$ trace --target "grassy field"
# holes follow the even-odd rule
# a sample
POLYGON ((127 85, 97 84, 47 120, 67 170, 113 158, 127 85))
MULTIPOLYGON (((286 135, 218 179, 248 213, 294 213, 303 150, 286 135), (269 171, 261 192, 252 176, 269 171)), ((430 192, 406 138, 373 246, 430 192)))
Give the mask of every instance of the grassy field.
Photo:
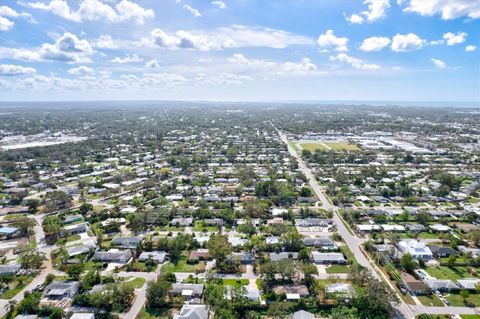
POLYGON ((457 267, 451 268, 443 266, 439 267, 428 267, 426 270, 429 275, 434 277, 438 279, 446 279, 455 280, 463 278, 468 278, 472 276, 467 271, 466 267, 457 267))
POLYGON ((323 151, 328 150, 328 146, 327 148, 323 143, 315 142, 310 142, 306 143, 301 143, 297 144, 302 148, 300 149, 307 150, 313 152, 314 152, 317 150, 321 150, 323 151))
POLYGON ((440 307, 444 306, 443 302, 439 299, 439 297, 433 294, 430 296, 418 296, 419 301, 424 305, 427 306, 436 306, 440 307))
POLYGON ((356 145, 345 142, 340 142, 332 143, 326 142, 328 143, 324 143, 333 150, 339 150, 356 151, 360 149, 356 146, 356 145))
POLYGON ((162 266, 162 269, 161 269, 163 273, 168 272, 189 272, 193 273, 197 270, 201 270, 205 268, 205 263, 201 262, 197 264, 192 264, 194 265, 187 264, 185 260, 180 260, 176 265, 170 262, 162 266))
POLYGON ((331 266, 326 268, 326 272, 330 274, 344 273, 348 273, 349 271, 349 267, 345 265, 331 265, 331 266))
MULTIPOLYGON (((462 297, 458 294, 451 294, 446 297, 451 306, 459 307, 463 307, 467 305, 464 302, 462 297)), ((480 294, 470 294, 470 296, 466 299, 467 303, 475 305, 476 307, 480 306, 480 294)))
POLYGON ((475 315, 475 314, 473 315, 461 315, 460 317, 463 319, 480 319, 480 315, 475 315))

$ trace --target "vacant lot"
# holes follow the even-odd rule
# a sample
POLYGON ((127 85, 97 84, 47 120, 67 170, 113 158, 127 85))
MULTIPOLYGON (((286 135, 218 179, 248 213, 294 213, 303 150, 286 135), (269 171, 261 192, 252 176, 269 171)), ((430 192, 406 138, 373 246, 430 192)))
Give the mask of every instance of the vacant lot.
POLYGON ((455 280, 463 278, 467 278, 472 276, 467 271, 466 267, 455 267, 451 268, 442 266, 437 268, 431 267, 427 268, 426 270, 429 275, 438 279, 446 279, 455 280))
POLYGON ((435 295, 433 294, 429 296, 419 296, 417 297, 423 305, 428 306, 432 306, 443 307, 444 305, 442 301, 435 295))
POLYGON ((356 145, 345 142, 328 142, 324 144, 330 148, 330 149, 334 150, 338 150, 357 151, 358 149, 358 147, 356 145))
POLYGON ((321 151, 329 150, 329 149, 324 143, 316 142, 307 142, 305 143, 299 143, 299 147, 300 145, 301 149, 306 150, 313 152, 314 152, 317 150, 323 150, 321 151))

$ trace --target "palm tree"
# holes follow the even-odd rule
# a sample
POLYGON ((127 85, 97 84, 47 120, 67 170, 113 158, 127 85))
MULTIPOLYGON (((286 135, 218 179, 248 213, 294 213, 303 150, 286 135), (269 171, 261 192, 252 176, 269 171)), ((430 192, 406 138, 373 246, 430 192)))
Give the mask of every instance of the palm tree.
POLYGON ((7 310, 7 317, 10 318, 15 310, 17 303, 17 301, 12 299, 8 301, 8 302, 5 306, 5 310, 7 310))

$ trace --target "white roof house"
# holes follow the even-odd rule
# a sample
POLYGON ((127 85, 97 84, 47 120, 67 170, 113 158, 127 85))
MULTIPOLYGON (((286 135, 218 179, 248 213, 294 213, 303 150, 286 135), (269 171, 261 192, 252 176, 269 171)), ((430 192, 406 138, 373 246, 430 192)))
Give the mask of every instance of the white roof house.
POLYGON ((428 260, 433 259, 433 255, 430 249, 425 243, 414 240, 409 240, 407 241, 403 240, 405 241, 400 241, 398 244, 399 251, 403 253, 401 254, 408 253, 415 259, 416 259, 420 258, 424 260, 428 260))

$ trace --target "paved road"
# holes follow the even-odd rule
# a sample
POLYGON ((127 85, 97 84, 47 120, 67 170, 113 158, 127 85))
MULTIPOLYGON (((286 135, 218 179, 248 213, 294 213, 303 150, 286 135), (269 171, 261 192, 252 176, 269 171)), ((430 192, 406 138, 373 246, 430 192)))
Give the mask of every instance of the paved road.
MULTIPOLYGON (((276 129, 281 139, 287 146, 290 154, 297 159, 299 168, 306 177, 310 186, 322 203, 322 208, 333 211, 333 219, 337 227, 338 232, 342 237, 354 255, 359 264, 369 269, 374 276, 379 280, 381 275, 391 287, 393 289, 392 285, 384 273, 380 271, 374 262, 362 252, 361 244, 365 241, 351 234, 343 222, 339 214, 337 206, 333 205, 318 183, 310 168, 304 162, 300 156, 296 151, 289 143, 287 137, 270 122, 272 126, 276 129)), ((476 314, 475 309, 466 307, 442 307, 412 306, 405 303, 399 296, 401 301, 396 306, 398 317, 403 318, 413 318, 417 315, 424 313, 431 314, 476 314)))

